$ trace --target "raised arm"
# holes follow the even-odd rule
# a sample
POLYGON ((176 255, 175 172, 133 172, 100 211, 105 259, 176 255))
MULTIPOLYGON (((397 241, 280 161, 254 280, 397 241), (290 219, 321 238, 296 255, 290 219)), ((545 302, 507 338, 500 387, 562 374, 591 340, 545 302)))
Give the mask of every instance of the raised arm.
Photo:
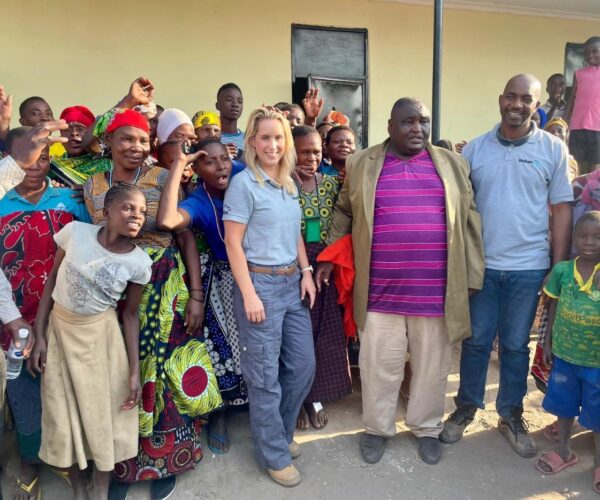
POLYGON ((187 164, 194 161, 200 156, 207 152, 201 151, 187 157, 181 152, 178 157, 174 160, 170 167, 166 182, 163 188, 157 214, 157 222, 158 226, 164 229, 175 231, 186 228, 190 225, 191 219, 187 211, 182 208, 178 208, 178 197, 180 184, 183 172, 187 164))
MULTIPOLYGON (((154 92, 154 87, 152 83, 147 77, 141 76, 131 83, 128 94, 119 101, 113 108, 120 108, 133 109, 135 106, 147 104, 153 100, 154 92)), ((99 116, 87 130, 82 139, 82 144, 85 149, 90 152, 96 154, 100 152, 100 145, 99 138, 94 135, 94 131, 98 122, 102 116, 99 116)))
POLYGON ((7 136, 10 129, 10 125, 13 108, 13 100, 12 95, 6 93, 4 87, 0 84, 0 139, 5 140, 7 136))

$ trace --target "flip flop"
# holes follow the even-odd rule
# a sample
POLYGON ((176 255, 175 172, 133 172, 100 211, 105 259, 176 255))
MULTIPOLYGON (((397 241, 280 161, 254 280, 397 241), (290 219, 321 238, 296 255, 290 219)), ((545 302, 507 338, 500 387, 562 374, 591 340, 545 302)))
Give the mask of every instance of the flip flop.
POLYGON ((596 493, 600 494, 600 466, 594 470, 593 479, 593 488, 596 493))
POLYGON ((60 477, 67 482, 70 487, 71 485, 71 480, 70 482, 69 472, 65 471, 58 470, 50 466, 50 470, 56 475, 60 477))
POLYGON ((558 453, 553 451, 542 453, 535 466, 538 471, 545 475, 554 475, 566 468, 575 465, 578 461, 577 455, 573 454, 571 456, 568 460, 564 461, 558 453), (547 465, 550 469, 550 473, 539 466, 540 462, 547 465))
MULTIPOLYGON (((24 483, 18 478, 16 480, 16 486, 30 496, 33 489, 37 484, 39 480, 39 476, 36 476, 28 485, 24 483)), ((37 494, 35 498, 37 500, 41 500, 42 496, 42 492, 40 487, 37 494)))
POLYGON ((229 452, 229 448, 230 442, 227 430, 224 434, 225 435, 221 435, 214 432, 208 431, 208 447, 214 454, 219 455, 223 455, 229 452), (223 450, 213 447, 210 443, 212 439, 222 444, 227 446, 227 450, 223 450))

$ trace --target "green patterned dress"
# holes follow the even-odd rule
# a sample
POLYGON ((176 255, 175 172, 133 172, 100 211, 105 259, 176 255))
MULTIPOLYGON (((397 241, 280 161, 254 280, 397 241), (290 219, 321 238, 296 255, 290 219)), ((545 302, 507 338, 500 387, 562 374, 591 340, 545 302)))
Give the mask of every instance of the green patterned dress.
MULTIPOLYGON (((186 280, 186 269, 171 232, 158 230, 156 218, 162 188, 169 171, 159 167, 151 167, 140 176, 136 183, 146 196, 147 215, 144 228, 134 243, 143 248, 153 261, 151 281, 144 287, 140 303, 140 342, 139 349, 142 391, 142 401, 139 408, 140 424, 138 457, 116 464, 114 473, 117 480, 128 483, 165 478, 192 469, 202 458, 200 418, 222 405, 217 380, 204 341, 202 329, 189 335, 184 324, 186 307, 189 296, 186 280)), ((94 223, 99 224, 103 222, 104 197, 109 188, 107 175, 97 174, 88 180, 84 188, 86 205, 94 223)))

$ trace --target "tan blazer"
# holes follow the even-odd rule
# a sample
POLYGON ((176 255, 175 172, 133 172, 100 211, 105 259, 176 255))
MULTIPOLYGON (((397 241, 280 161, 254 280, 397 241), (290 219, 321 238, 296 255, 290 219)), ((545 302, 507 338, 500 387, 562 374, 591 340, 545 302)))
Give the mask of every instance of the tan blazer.
MULTIPOLYGON (((454 342, 471 336, 468 296, 468 289, 480 290, 483 284, 484 258, 480 216, 476 210, 471 183, 469 179, 469 164, 463 157, 447 150, 427 144, 427 148, 445 188, 448 251, 447 280, 445 302, 445 315, 450 341, 454 342)), ((329 244, 348 233, 352 234, 355 270, 356 274, 353 293, 354 305, 354 317, 360 331, 364 328, 368 302, 369 280, 376 186, 389 144, 389 139, 383 143, 357 153, 347 160, 346 169, 347 174, 334 209, 332 226, 328 239, 329 244)))

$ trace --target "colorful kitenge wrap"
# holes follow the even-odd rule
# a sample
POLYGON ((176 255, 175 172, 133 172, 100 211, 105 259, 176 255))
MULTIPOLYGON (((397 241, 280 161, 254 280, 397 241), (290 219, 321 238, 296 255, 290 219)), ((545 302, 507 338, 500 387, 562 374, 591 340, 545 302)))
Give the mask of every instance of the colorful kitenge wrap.
POLYGON ((84 185, 88 178, 96 174, 109 171, 112 167, 112 161, 110 157, 95 157, 90 154, 86 154, 78 157, 70 157, 66 153, 60 157, 51 158, 50 177, 69 186, 84 185))
MULTIPOLYGON (((160 231, 156 225, 156 216, 161 190, 168 172, 160 167, 151 167, 139 177, 137 185, 146 195, 148 212, 144 229, 135 242, 145 250, 153 261, 151 281, 144 287, 140 303, 140 359, 142 394, 140 409, 140 434, 138 457, 116 464, 114 473, 117 480, 129 483, 145 480, 160 479, 193 469, 202 457, 200 434, 201 428, 200 418, 220 407, 222 403, 216 378, 200 330, 188 336, 184 323, 186 306, 189 294, 186 282, 186 271, 180 254, 170 232, 160 231)), ((86 204, 94 222, 98 224, 104 223, 101 208, 108 185, 106 174, 91 177, 84 189, 86 204)))
MULTIPOLYGON (((337 288, 333 285, 327 286, 317 295, 315 303, 310 312, 315 350, 316 364, 315 378, 310 392, 305 401, 309 403, 338 400, 351 394, 352 388, 347 351, 346 338, 343 325, 342 310, 338 303, 337 288)), ((333 210, 340 187, 337 177, 323 175, 314 191, 308 193, 299 188, 300 202, 303 216, 301 224, 302 236, 306 239, 308 220, 317 218, 320 224, 319 241, 305 243, 309 263, 316 269, 318 256, 325 248, 325 242, 332 224, 333 210)))
POLYGON ((200 128, 207 125, 216 125, 221 128, 220 116, 217 113, 208 111, 198 111, 192 118, 192 122, 195 129, 200 128))
POLYGON ((141 129, 147 133, 149 133, 149 125, 147 119, 140 113, 134 110, 121 108, 112 108, 98 119, 95 125, 93 133, 95 137, 101 139, 107 134, 113 132, 121 127, 130 126, 141 129))
MULTIPOLYGON (((33 325, 46 280, 53 266, 56 249, 53 235, 75 218, 71 213, 60 210, 41 210, 29 212, 19 211, 4 215, 0 214, 0 266, 5 272, 12 286, 15 302, 24 319, 33 325)), ((15 424, 20 457, 27 463, 40 463, 38 456, 41 443, 41 408, 40 377, 32 378, 24 366, 20 375, 15 379, 7 381, 7 390, 8 402, 15 424)), ((3 350, 7 350, 11 340, 11 335, 0 326, 3 350)))
POLYGON ((233 310, 233 296, 234 278, 228 262, 213 259, 210 252, 205 252, 200 255, 203 273, 202 282, 205 299, 204 336, 206 347, 216 374, 222 398, 230 406, 240 407, 248 403, 248 395, 246 386, 242 376, 240 365, 240 358, 239 335, 236 321, 233 310))

